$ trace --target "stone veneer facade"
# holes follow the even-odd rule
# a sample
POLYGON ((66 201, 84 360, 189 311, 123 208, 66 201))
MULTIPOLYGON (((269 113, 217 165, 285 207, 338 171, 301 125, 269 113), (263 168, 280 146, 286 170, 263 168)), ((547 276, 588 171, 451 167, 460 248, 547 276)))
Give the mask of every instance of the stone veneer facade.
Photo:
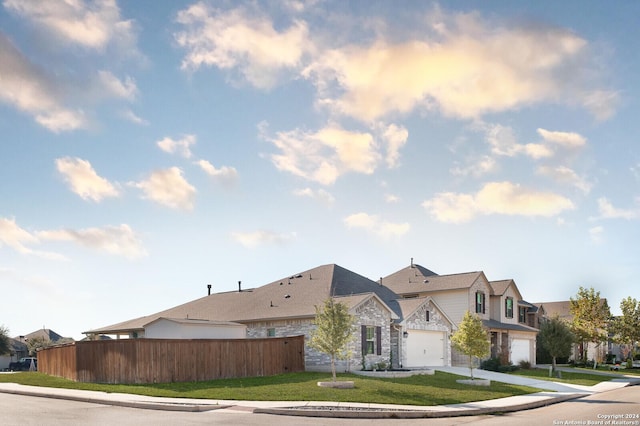
MULTIPOLYGON (((336 371, 343 371, 359 370, 364 368, 369 369, 381 362, 389 364, 391 360, 391 313, 373 297, 356 307, 351 313, 356 317, 356 324, 353 330, 353 337, 347 347, 348 358, 343 360, 336 360, 336 371), (381 355, 362 355, 361 342, 361 325, 381 327, 381 355)), ((283 337, 299 335, 305 335, 305 365, 307 371, 330 371, 330 357, 309 347, 308 343, 314 329, 313 318, 301 318, 247 323, 247 338, 283 337), (273 329, 274 335, 269 336, 269 329, 273 329)))
MULTIPOLYGON (((449 322, 434 305, 432 300, 424 304, 403 322, 403 330, 410 330, 440 331, 444 333, 445 338, 444 345, 444 365, 448 366, 451 365, 451 347, 449 339, 451 332, 451 325, 449 322), (429 321, 426 320, 426 312, 429 311, 429 321)), ((406 361, 407 348, 406 339, 402 339, 402 353, 400 357, 403 365, 406 361)))

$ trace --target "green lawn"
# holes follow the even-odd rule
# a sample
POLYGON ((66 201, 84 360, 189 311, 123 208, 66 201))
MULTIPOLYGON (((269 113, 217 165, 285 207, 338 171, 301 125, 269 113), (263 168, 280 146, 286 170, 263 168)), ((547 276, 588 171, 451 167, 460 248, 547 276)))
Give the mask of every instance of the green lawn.
POLYGON ((615 377, 608 377, 604 375, 590 374, 588 370, 580 369, 576 369, 575 371, 569 372, 561 371, 561 378, 556 377, 550 378, 548 369, 537 369, 521 369, 508 374, 511 374, 535 378, 542 380, 544 380, 574 384, 588 386, 592 386, 603 381, 609 381, 615 377))
POLYGON ((494 382, 489 387, 462 385, 455 382, 461 376, 440 372, 430 376, 414 376, 406 378, 392 379, 371 378, 350 374, 339 374, 338 380, 351 380, 355 382, 355 389, 331 389, 317 386, 317 382, 331 380, 329 375, 321 373, 293 373, 269 377, 234 379, 225 379, 203 382, 173 383, 141 385, 114 385, 78 383, 33 372, 10 374, 0 374, 0 382, 11 382, 39 386, 138 394, 152 396, 236 400, 313 401, 359 402, 430 406, 434 405, 453 404, 492 399, 538 392, 538 389, 494 382))

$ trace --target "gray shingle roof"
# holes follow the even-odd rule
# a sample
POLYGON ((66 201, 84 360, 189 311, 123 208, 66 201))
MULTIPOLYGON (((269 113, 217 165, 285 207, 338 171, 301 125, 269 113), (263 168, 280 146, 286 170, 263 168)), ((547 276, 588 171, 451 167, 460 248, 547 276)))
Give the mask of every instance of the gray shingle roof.
POLYGON ((469 288, 484 273, 480 271, 456 274, 447 275, 423 274, 423 271, 430 271, 418 265, 413 265, 400 270, 382 279, 382 283, 399 295, 435 291, 442 291, 469 288))
POLYGON ((329 296, 349 296, 367 293, 375 293, 396 315, 400 316, 400 310, 396 301, 397 295, 385 287, 367 278, 334 264, 329 264, 291 275, 254 289, 233 292, 217 293, 150 315, 88 331, 93 334, 101 333, 112 334, 138 330, 142 330, 144 326, 160 317, 175 318, 194 318, 212 321, 228 321, 245 323, 262 320, 274 320, 286 318, 309 318, 315 316, 315 305, 321 305, 329 296))
POLYGON ((527 332, 537 333, 539 331, 536 329, 525 325, 519 324, 514 324, 504 323, 494 320, 481 320, 484 326, 490 329, 507 330, 527 332))
POLYGON ((503 295, 508 287, 509 287, 509 285, 513 283, 513 279, 506 279, 508 280, 490 281, 489 283, 492 290, 493 295, 503 295))

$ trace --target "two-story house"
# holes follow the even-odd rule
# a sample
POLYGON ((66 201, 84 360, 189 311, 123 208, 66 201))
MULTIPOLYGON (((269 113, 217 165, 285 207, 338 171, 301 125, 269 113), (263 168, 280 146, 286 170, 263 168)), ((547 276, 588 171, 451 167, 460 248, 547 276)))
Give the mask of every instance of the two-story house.
MULTIPOLYGON (((454 324, 454 328, 459 324, 467 311, 477 314, 482 320, 485 327, 489 330, 491 338, 491 357, 501 357, 503 361, 517 363, 521 361, 527 361, 535 364, 537 329, 527 325, 527 312, 530 304, 524 301, 514 281, 509 280, 490 282, 482 271, 445 275, 439 275, 413 262, 409 266, 381 279, 381 283, 404 299, 429 297, 443 309, 454 324)), ((466 365, 468 358, 452 349, 451 358, 452 365, 466 365)))

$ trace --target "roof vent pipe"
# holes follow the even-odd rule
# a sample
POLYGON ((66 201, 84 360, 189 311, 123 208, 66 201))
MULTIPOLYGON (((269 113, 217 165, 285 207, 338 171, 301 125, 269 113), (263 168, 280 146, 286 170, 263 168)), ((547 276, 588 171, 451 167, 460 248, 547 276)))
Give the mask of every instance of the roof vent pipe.
POLYGON ((383 277, 380 277, 379 281, 379 285, 382 286, 383 277))
POLYGON ((208 295, 211 295, 211 290, 212 286, 213 285, 209 284, 207 286, 208 291, 208 295))
POLYGON ((412 258, 411 256, 411 262, 410 267, 413 268, 414 268, 413 256, 412 258))
POLYGON ((239 292, 243 291, 241 289, 241 281, 238 281, 238 292, 239 292))

